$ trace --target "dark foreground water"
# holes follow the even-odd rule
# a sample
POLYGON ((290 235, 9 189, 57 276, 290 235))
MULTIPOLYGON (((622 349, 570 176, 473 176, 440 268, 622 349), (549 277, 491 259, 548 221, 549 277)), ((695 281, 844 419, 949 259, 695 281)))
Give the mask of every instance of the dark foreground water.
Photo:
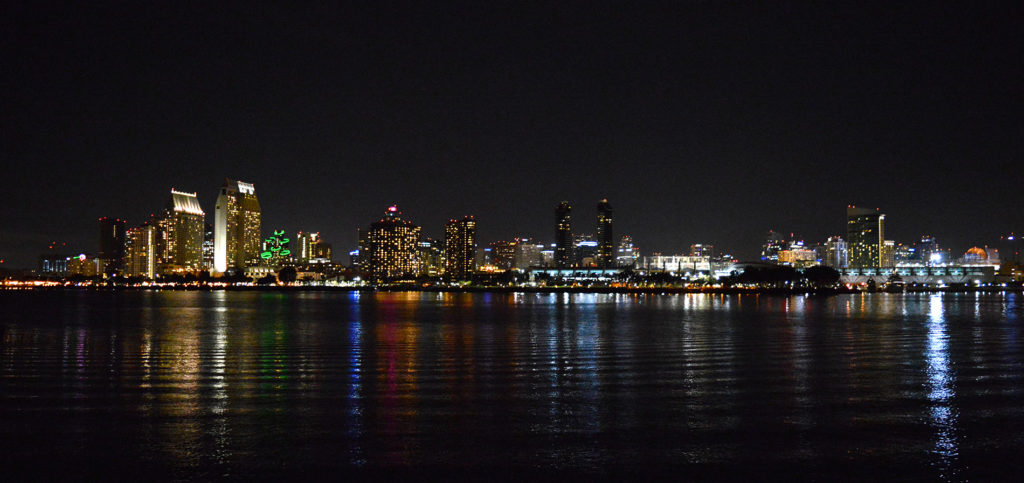
POLYGON ((640 476, 728 479, 1012 479, 1024 477, 1024 298, 1020 295, 933 294, 793 297, 686 295, 669 296, 508 294, 53 291, 0 293, 0 479, 147 479, 411 477, 446 475, 486 479, 557 476, 634 478, 640 476))

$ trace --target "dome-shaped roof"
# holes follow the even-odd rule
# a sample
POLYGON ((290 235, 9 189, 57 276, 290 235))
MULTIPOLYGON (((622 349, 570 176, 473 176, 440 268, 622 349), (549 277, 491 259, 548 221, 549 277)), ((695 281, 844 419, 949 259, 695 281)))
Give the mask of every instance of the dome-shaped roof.
POLYGON ((977 247, 971 247, 966 253, 967 257, 973 258, 984 259, 988 258, 987 252, 983 248, 977 247))

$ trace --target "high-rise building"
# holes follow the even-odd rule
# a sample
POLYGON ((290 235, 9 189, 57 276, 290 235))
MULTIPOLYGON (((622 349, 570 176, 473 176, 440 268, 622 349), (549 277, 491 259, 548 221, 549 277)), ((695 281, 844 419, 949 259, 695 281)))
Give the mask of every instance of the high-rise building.
POLYGON ((615 245, 613 235, 613 227, 612 208, 607 199, 602 199, 597 206, 598 213, 597 222, 597 266, 604 268, 611 268, 616 266, 615 259, 615 245))
POLYGON ((875 268, 882 267, 885 238, 885 215, 880 213, 878 209, 873 210, 860 208, 850 205, 847 209, 847 238, 849 254, 849 268, 875 268))
POLYGON ((501 240, 490 244, 491 252, 491 262, 498 270, 510 270, 514 268, 515 264, 515 251, 517 244, 516 240, 510 241, 501 240))
POLYGON ((572 208, 568 201, 562 201, 555 210, 556 218, 555 249, 554 258, 555 266, 560 268, 569 267, 573 264, 573 244, 574 240, 571 225, 571 212, 572 208))
POLYGON ((105 269, 104 271, 109 274, 119 273, 123 270, 125 253, 126 235, 126 221, 121 219, 106 217, 99 218, 99 250, 96 257, 104 261, 105 269))
POLYGON ((177 273, 194 272, 202 269, 202 249, 205 215, 200 206, 195 193, 180 192, 172 189, 166 209, 158 223, 159 229, 157 235, 158 270, 162 273, 177 273))
POLYGON ((616 253, 616 265, 619 267, 624 267, 631 268, 636 266, 639 258, 639 248, 634 245, 631 236, 627 235, 623 235, 620 240, 616 253))
POLYGON ((214 265, 215 251, 215 240, 213 224, 209 223, 204 223, 204 229, 202 249, 202 270, 207 271, 212 270, 214 265))
POLYGON ((527 270, 532 267, 537 267, 542 266, 543 261, 542 252, 544 249, 544 245, 533 243, 529 238, 516 238, 517 244, 515 248, 514 268, 518 270, 527 270))
POLYGON ((445 226, 445 276, 454 280, 469 280, 475 268, 476 256, 476 222, 472 216, 467 216, 459 220, 450 220, 445 226))
POLYGON ((762 246, 761 260, 766 262, 777 263, 779 251, 785 250, 788 246, 787 239, 781 234, 770 229, 762 246))
POLYGON ((262 241, 261 228, 261 210, 253 185, 245 182, 226 179, 218 196, 215 209, 214 238, 214 270, 222 273, 230 269, 242 269, 260 263, 260 249, 262 241))
POLYGON ((417 252, 420 233, 420 227, 402 218, 397 206, 391 206, 380 220, 370 225, 367 235, 369 245, 368 250, 366 273, 372 280, 383 281, 413 277, 417 276, 417 252))
POLYGON ((292 251, 292 256, 298 264, 307 264, 315 256, 313 251, 319 238, 319 234, 299 231, 296 235, 296 249, 292 251))
POLYGON ((847 242, 838 236, 829 237, 825 246, 825 255, 822 260, 822 263, 827 266, 839 269, 848 267, 848 247, 847 242))
POLYGON ((439 240, 427 238, 422 241, 418 242, 417 255, 417 271, 420 276, 438 277, 443 271, 444 267, 443 260, 443 243, 439 240))
POLYGON ((157 225, 150 220, 138 227, 127 230, 126 236, 125 263, 124 274, 130 277, 141 277, 151 279, 155 277, 157 259, 156 255, 157 225))

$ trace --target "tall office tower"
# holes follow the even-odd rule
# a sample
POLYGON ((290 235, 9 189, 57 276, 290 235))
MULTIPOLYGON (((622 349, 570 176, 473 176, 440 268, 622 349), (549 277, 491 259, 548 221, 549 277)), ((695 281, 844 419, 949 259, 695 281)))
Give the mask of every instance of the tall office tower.
POLYGON ((770 229, 762 246, 761 259, 763 261, 777 263, 778 261, 778 254, 779 252, 788 248, 789 244, 785 237, 781 234, 770 229))
POLYGON ((849 268, 875 268, 882 267, 885 237, 884 229, 885 225, 885 215, 880 213, 878 209, 873 210, 869 209, 857 208, 851 204, 847 208, 847 235, 849 268))
POLYGON ((317 232, 317 236, 311 240, 311 248, 312 258, 308 261, 311 263, 333 263, 333 253, 332 244, 325 242, 320 238, 317 232))
POLYGON ((573 242, 574 242, 571 225, 571 212, 572 208, 568 201, 562 201, 555 210, 556 218, 555 250, 554 259, 556 267, 562 268, 571 266, 573 261, 573 242))
POLYGON ((130 277, 141 277, 151 279, 155 276, 157 259, 156 253, 157 225, 148 220, 144 225, 127 230, 126 237, 124 274, 130 277))
POLYGON ((214 270, 222 273, 229 269, 242 269, 260 262, 260 250, 262 241, 261 228, 261 209, 252 184, 240 181, 226 179, 216 202, 215 217, 214 270))
POLYGON ((920 243, 915 244, 915 255, 918 260, 926 265, 941 263, 943 261, 942 252, 934 236, 928 235, 922 235, 920 243))
POLYGON ((597 206, 598 213, 597 222, 597 237, 598 245, 596 262, 599 267, 606 268, 612 268, 616 266, 615 259, 615 243, 613 237, 613 227, 612 208, 607 199, 602 199, 597 206))
POLYGON ((121 219, 106 217, 99 218, 99 249, 97 258, 102 259, 105 266, 105 273, 112 274, 119 273, 123 270, 124 264, 126 236, 126 221, 121 219))
POLYGON ((581 267, 598 267, 598 256, 599 242, 595 239, 594 235, 588 234, 579 234, 574 237, 572 266, 581 267))
POLYGON ((380 220, 370 225, 367 235, 369 244, 367 274, 371 279, 380 281, 397 279, 416 276, 416 260, 420 228, 411 222, 402 219, 401 213, 396 206, 391 206, 380 220))
POLYGON ((468 280, 475 268, 476 254, 476 222, 472 216, 467 216, 460 220, 450 220, 445 226, 445 277, 455 280, 468 280))
POLYGON ((162 273, 176 273, 193 272, 202 269, 202 249, 204 230, 205 215, 200 206, 195 193, 180 192, 172 189, 167 207, 158 223, 159 229, 157 240, 158 270, 162 273))
POLYGON ((822 263, 827 266, 839 269, 848 268, 848 247, 847 242, 838 236, 829 237, 825 246, 825 255, 822 260, 822 263))

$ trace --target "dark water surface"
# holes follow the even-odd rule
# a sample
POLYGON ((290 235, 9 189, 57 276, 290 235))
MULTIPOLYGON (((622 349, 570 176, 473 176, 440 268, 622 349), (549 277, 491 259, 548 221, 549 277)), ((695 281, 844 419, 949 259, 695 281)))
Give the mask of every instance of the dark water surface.
POLYGON ((965 480, 1024 478, 1024 298, 1020 295, 933 294, 800 297, 673 295, 195 292, 40 292, 0 292, 0 462, 5 479, 116 477, 158 479, 378 476, 416 476, 454 471, 462 477, 575 476, 748 478, 965 480))

